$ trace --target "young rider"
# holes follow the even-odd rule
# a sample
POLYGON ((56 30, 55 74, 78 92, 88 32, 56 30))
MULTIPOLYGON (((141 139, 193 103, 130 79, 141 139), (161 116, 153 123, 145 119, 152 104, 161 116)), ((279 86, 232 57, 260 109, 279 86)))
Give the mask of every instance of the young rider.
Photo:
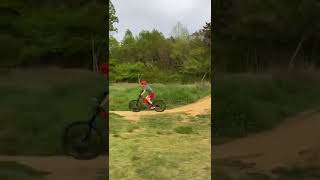
POLYGON ((155 97, 155 94, 153 90, 147 83, 145 80, 142 80, 140 83, 140 84, 143 88, 143 89, 140 95, 142 95, 147 92, 148 94, 145 98, 145 103, 147 103, 150 109, 155 109, 154 105, 153 107, 152 99, 156 98, 155 97))

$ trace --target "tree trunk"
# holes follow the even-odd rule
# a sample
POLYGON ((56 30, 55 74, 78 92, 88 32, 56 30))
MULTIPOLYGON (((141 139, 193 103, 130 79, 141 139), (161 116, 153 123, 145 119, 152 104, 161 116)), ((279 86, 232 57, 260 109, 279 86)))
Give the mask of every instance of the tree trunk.
POLYGON ((298 53, 301 48, 302 44, 305 39, 305 35, 302 35, 300 40, 291 58, 289 64, 288 69, 291 70, 292 70, 294 63, 294 61, 298 53))
POLYGON ((201 80, 201 84, 202 84, 205 77, 207 73, 207 71, 202 78, 201 80))

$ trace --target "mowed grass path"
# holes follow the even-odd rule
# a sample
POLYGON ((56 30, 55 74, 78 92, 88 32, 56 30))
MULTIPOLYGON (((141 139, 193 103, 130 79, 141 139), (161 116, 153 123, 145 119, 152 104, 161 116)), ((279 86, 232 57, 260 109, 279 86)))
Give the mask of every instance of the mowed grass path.
POLYGON ((124 120, 116 115, 110 114, 110 135, 109 133, 110 144, 109 169, 110 179, 126 179, 145 180, 149 179, 158 180, 173 179, 180 180, 207 180, 211 179, 211 137, 210 133, 211 121, 211 114, 194 117, 187 117, 183 114, 169 115, 159 115, 146 117, 137 122, 124 120))
POLYGON ((0 78, 0 154, 21 155, 50 155, 61 154, 61 143, 62 131, 67 124, 76 121, 85 121, 92 110, 93 102, 91 98, 100 94, 107 85, 102 77, 98 74, 83 70, 38 69, 31 70, 1 71, 0 78))
MULTIPOLYGON (((195 102, 203 97, 211 95, 211 84, 149 84, 154 90, 156 94, 156 98, 163 99, 166 103, 168 109, 188 104, 195 102)), ((130 100, 134 100, 138 98, 139 92, 143 89, 136 83, 116 83, 114 84, 110 84, 109 88, 110 92, 110 102, 109 106, 111 111, 117 110, 117 111, 121 110, 126 111, 128 110, 128 105, 130 100)))

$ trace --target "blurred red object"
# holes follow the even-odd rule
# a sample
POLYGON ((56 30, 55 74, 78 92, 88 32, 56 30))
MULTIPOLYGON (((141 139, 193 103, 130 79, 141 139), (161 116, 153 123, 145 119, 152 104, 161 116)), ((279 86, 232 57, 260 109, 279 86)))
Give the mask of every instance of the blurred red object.
POLYGON ((104 111, 101 111, 100 114, 102 118, 107 119, 108 115, 108 113, 104 111))
POLYGON ((104 63, 100 65, 100 72, 106 75, 108 75, 109 69, 109 67, 107 63, 104 63))

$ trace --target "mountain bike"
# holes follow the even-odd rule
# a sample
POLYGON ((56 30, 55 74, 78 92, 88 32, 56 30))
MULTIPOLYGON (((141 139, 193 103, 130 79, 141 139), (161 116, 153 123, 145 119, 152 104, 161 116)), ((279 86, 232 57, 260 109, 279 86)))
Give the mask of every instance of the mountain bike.
MULTIPOLYGON (((148 104, 145 101, 145 97, 143 97, 140 93, 137 100, 131 100, 129 103, 129 110, 133 111, 134 112, 138 112, 144 109, 146 109, 148 108, 148 104)), ((153 105, 155 108, 154 110, 158 112, 163 112, 166 108, 166 104, 163 100, 157 99, 153 101, 153 105)))
POLYGON ((63 150, 65 154, 73 157, 80 160, 86 160, 93 159, 102 154, 106 152, 108 156, 108 146, 109 142, 108 140, 107 131, 109 123, 102 123, 104 127, 102 128, 97 127, 97 121, 100 117, 107 122, 106 118, 108 117, 106 110, 99 106, 103 99, 108 96, 108 93, 104 93, 100 98, 94 98, 95 102, 94 110, 93 114, 88 121, 80 121, 74 122, 70 124, 64 129, 62 143, 63 150))

